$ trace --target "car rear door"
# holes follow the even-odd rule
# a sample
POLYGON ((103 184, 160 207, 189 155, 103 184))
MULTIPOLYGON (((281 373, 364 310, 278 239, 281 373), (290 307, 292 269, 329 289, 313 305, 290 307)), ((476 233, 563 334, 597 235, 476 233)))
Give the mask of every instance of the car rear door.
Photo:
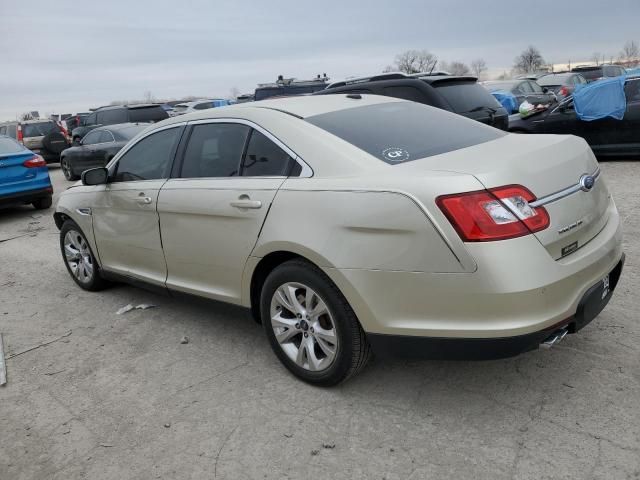
POLYGON ((152 132, 139 140, 127 150, 110 169, 110 180, 96 195, 92 209, 93 225, 99 258, 103 269, 164 287, 166 276, 166 268, 160 235, 158 214, 156 206, 160 189, 169 176, 176 148, 184 127, 183 123, 169 126, 152 132))
POLYGON ((168 288, 202 295, 215 299, 238 303, 241 297, 241 277, 246 262, 253 249, 276 192, 286 178, 293 161, 293 153, 266 131, 255 125, 239 120, 217 119, 195 122, 191 125, 179 172, 162 187, 158 201, 160 224, 168 272, 166 284, 168 288))

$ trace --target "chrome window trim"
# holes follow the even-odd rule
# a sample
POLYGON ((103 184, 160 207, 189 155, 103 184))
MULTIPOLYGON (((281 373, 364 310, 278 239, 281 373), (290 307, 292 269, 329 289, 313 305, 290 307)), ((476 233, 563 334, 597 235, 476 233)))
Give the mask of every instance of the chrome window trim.
POLYGON ((104 132, 109 133, 110 137, 111 135, 111 140, 107 142, 102 142, 91 144, 86 144, 92 146, 100 145, 104 145, 108 144, 115 143, 115 138, 113 134, 108 130, 96 130, 98 129, 90 131, 86 134, 84 138, 89 135, 95 132, 98 133, 104 132))
MULTIPOLYGON (((249 120, 239 118, 221 117, 220 118, 195 120, 187 122, 188 125, 195 125, 215 123, 233 123, 242 124, 253 128, 263 134, 283 150, 300 165, 302 169, 300 173, 297 177, 289 177, 292 178, 309 178, 313 176, 313 170, 300 156, 270 132, 261 126, 249 120)), ((236 177, 227 177, 230 178, 264 178, 261 176, 245 177, 240 176, 236 177)), ((215 177, 218 178, 228 178, 226 177, 215 177)), ((268 178, 274 178, 273 176, 268 178)))
MULTIPOLYGON (((541 206, 554 202, 571 195, 579 191, 581 191, 582 188, 579 180, 577 183, 566 188, 541 198, 529 203, 529 205, 534 208, 541 206)), ((594 184, 598 181, 601 172, 598 166, 595 172, 589 175, 594 176, 594 184)))

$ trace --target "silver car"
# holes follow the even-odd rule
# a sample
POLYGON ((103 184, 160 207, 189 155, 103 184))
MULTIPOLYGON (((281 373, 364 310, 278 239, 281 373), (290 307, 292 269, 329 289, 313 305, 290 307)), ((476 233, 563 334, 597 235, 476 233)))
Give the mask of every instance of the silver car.
POLYGON ((571 136, 509 134, 455 114, 413 102, 372 95, 338 94, 262 101, 181 116, 155 124, 130 141, 106 167, 84 171, 82 181, 62 193, 55 214, 63 260, 73 280, 85 290, 98 290, 111 280, 143 283, 163 292, 178 291, 248 307, 262 325, 276 355, 288 369, 303 380, 320 385, 336 384, 363 368, 372 350, 381 355, 483 359, 509 356, 554 343, 584 327, 604 308, 617 284, 624 260, 619 214, 592 152, 584 140, 571 136))

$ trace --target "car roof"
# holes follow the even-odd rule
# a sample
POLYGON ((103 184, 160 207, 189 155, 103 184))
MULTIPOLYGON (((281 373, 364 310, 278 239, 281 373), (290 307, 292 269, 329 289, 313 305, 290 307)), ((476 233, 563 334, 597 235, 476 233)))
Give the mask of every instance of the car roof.
POLYGON ((317 96, 295 96, 236 104, 220 108, 202 110, 168 119, 153 125, 166 125, 210 118, 229 117, 240 115, 248 109, 268 109, 284 113, 302 119, 321 114, 363 106, 386 103, 402 102, 406 100, 391 97, 367 94, 360 94, 336 93, 336 94, 317 96))
POLYGON ((100 107, 94 110, 94 112, 118 109, 141 109, 146 108, 161 107, 161 104, 157 103, 150 104, 145 104, 123 105, 118 105, 106 106, 100 107))
POLYGON ((147 123, 135 123, 129 122, 127 123, 115 124, 102 126, 95 129, 93 131, 107 130, 116 131, 138 126, 142 128, 146 128, 150 125, 147 123))
POLYGON ((432 85, 437 84, 443 83, 458 82, 477 82, 477 77, 471 76, 435 75, 437 76, 424 75, 417 78, 426 82, 432 85))

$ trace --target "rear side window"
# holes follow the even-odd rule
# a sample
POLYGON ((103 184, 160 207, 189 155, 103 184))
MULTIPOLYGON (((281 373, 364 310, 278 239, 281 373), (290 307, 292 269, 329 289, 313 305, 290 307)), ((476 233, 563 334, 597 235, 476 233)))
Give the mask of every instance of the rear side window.
POLYGON ((118 162, 114 182, 150 180, 168 178, 168 174, 170 170, 175 147, 181 130, 180 128, 171 128, 149 135, 138 142, 121 157, 118 162))
POLYGON ((167 118, 168 118, 168 115, 164 109, 160 106, 153 106, 155 107, 141 108, 135 108, 129 109, 129 121, 134 123, 139 122, 158 122, 167 118))
POLYGON ((438 93, 442 95, 456 113, 464 113, 482 110, 488 107, 494 109, 500 108, 500 104, 495 99, 486 89, 479 84, 475 83, 443 83, 434 85, 438 93))
POLYGON ((24 146, 16 141, 10 138, 4 137, 0 137, 0 155, 7 154, 18 153, 26 150, 24 146))
POLYGON ((288 174, 292 159, 288 154, 263 134, 257 130, 253 130, 250 139, 243 164, 242 176, 284 176, 288 174))
POLYGON ((384 95, 402 99, 416 102, 425 103, 425 97, 420 90, 414 87, 408 86, 391 86, 383 88, 384 95))
POLYGON ((38 123, 31 123, 22 125, 22 132, 24 137, 35 137, 44 136, 50 133, 58 130, 57 125, 52 122, 40 122, 38 123))
POLYGON ((82 140, 83 145, 90 145, 100 143, 101 131, 94 131, 96 130, 89 132, 82 140))
POLYGON ((194 106, 195 111, 196 110, 200 110, 212 108, 212 103, 210 102, 204 102, 206 103, 201 103, 194 106))
POLYGON ((82 126, 89 125, 95 125, 96 123, 96 113, 92 113, 92 114, 80 119, 80 123, 82 126))
POLYGON ((195 125, 192 130, 185 153, 181 173, 181 178, 227 177, 238 175, 243 151, 250 129, 247 125, 228 123, 212 123, 210 124, 195 125))
POLYGON ((448 152, 498 139, 507 133, 455 114, 414 102, 394 102, 358 107, 327 113, 306 118, 308 122, 331 133, 389 164, 397 164, 448 152))
POLYGON ((122 108, 107 110, 98 112, 97 117, 97 123, 103 125, 110 125, 127 122, 127 113, 126 109, 122 108))
POLYGON ((14 123, 13 125, 9 125, 7 129, 7 135, 15 139, 17 138, 17 127, 14 123))

